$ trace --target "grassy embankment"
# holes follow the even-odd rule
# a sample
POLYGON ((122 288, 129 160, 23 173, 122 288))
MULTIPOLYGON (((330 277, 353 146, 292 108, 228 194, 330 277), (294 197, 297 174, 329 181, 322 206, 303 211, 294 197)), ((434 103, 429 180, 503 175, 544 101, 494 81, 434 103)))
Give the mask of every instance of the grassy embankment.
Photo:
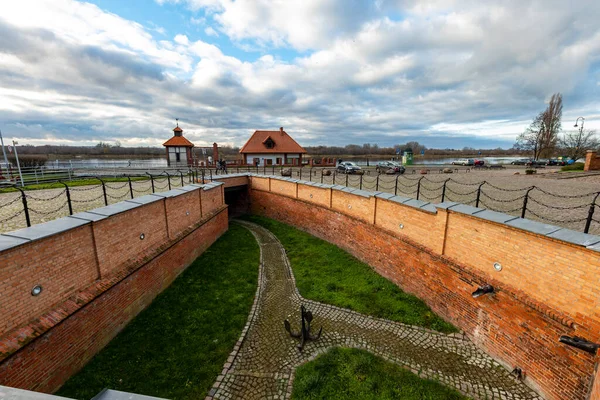
POLYGON ((301 295, 309 299, 350 309, 358 312, 407 324, 420 326, 446 333, 458 332, 456 328, 439 317, 421 300, 414 296, 406 293, 393 283, 376 273, 372 268, 336 246, 290 226, 267 218, 256 216, 248 216, 244 218, 263 226, 275 234, 282 243, 287 252, 301 295))
POLYGON ((142 312, 77 374, 70 379, 57 393, 61 396, 89 400, 104 388, 108 388, 170 399, 203 399, 214 382, 246 323, 256 289, 258 276, 259 250, 257 243, 249 231, 238 225, 232 225, 228 231, 201 256, 142 312))

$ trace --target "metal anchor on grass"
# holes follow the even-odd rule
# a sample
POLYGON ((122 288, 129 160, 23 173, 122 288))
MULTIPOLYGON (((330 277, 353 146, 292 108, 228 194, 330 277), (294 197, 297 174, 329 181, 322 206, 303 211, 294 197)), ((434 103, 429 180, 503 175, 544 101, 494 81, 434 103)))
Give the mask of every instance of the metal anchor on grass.
POLYGON ((317 335, 312 335, 310 332, 311 327, 310 326, 313 316, 311 312, 306 310, 306 308, 301 304, 301 332, 293 332, 291 328, 290 322, 286 319, 284 322, 285 330, 289 333, 291 337, 300 338, 301 340, 297 347, 301 352, 304 346, 304 345, 307 340, 318 340, 322 332, 322 326, 318 331, 317 335))

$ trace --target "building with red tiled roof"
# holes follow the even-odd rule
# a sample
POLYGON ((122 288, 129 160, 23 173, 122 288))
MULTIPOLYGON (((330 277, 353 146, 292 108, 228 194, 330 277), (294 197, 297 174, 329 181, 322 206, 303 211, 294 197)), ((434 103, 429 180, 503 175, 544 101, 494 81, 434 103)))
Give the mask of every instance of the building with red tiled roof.
POLYGON ((179 127, 177 122, 177 127, 173 129, 174 135, 162 145, 166 147, 168 167, 186 167, 192 165, 192 149, 195 145, 183 136, 183 130, 179 127))
POLYGON ((243 163, 262 166, 267 165, 284 165, 288 164, 297 165, 301 165, 302 161, 302 155, 307 152, 290 136, 281 128, 277 131, 267 131, 259 130, 255 131, 240 151, 243 158, 243 163))

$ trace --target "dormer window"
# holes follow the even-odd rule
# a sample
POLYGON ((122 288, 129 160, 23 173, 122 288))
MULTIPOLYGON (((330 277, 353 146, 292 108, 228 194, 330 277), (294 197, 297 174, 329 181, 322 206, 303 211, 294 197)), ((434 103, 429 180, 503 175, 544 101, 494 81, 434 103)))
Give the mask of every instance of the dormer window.
POLYGON ((268 137, 264 142, 265 147, 268 149, 273 149, 275 145, 275 142, 270 138, 272 137, 268 137))

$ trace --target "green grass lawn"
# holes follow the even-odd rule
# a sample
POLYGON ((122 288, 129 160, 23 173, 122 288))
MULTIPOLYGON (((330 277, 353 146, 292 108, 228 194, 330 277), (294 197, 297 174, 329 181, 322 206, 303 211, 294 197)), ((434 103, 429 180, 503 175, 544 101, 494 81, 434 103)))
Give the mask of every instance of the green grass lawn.
POLYGON ((406 400, 461 400, 467 398, 456 391, 432 380, 421 379, 416 375, 395 364, 386 361, 363 350, 336 348, 297 369, 293 387, 292 400, 324 399, 349 400, 383 400, 387 399, 406 400))
MULTIPOLYGON (((53 177, 53 179, 64 179, 64 182, 70 187, 93 185, 100 185, 101 183, 98 179, 86 178, 81 179, 77 178, 71 181, 68 180, 68 175, 63 177, 53 177)), ((28 180, 24 178, 26 185, 21 189, 26 190, 36 190, 64 188, 64 185, 58 182, 43 183, 37 184, 27 184, 28 180)), ((105 177, 101 177, 102 180, 106 182, 127 182, 128 178, 119 177, 115 178, 105 177)), ((17 189, 10 187, 0 189, 0 193, 5 193, 16 192, 17 189)), ((148 177, 132 177, 131 181, 141 181, 150 180, 148 177)))
POLYGON ((226 233, 201 256, 121 332, 108 346, 95 356, 87 366, 72 378, 58 391, 56 395, 88 400, 105 388, 109 388, 171 399, 203 399, 211 387, 245 326, 257 286, 259 259, 259 248, 254 238, 248 230, 238 225, 232 225, 226 233))
POLYGON ((420 326, 446 333, 457 332, 456 328, 439 317, 421 300, 404 292, 393 283, 378 274, 367 265, 336 246, 290 226, 267 218, 256 216, 246 216, 245 219, 263 226, 275 234, 286 249, 296 280, 299 291, 305 298, 346 308, 362 313, 408 324, 420 326))

